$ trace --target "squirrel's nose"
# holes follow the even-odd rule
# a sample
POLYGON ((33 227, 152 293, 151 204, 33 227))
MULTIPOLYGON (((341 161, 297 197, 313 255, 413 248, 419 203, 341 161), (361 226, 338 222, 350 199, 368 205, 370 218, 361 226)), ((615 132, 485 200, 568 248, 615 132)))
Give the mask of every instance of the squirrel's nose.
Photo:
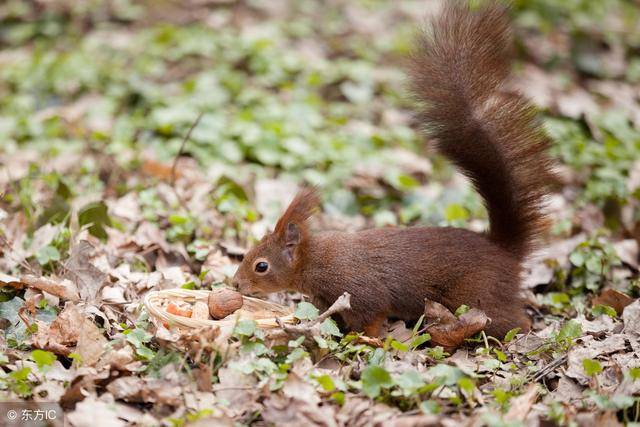
POLYGON ((235 278, 232 280, 232 284, 236 290, 242 294, 247 294, 251 293, 252 287, 252 285, 250 281, 246 280, 236 279, 235 278))

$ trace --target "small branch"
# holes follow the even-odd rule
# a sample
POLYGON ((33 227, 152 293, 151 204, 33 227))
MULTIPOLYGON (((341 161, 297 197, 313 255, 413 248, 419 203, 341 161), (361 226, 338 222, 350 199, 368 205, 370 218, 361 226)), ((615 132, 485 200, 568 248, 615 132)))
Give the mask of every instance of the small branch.
POLYGON ((323 313, 318 316, 317 318, 310 322, 311 323, 315 322, 317 324, 324 322, 328 318, 334 314, 347 310, 351 309, 350 302, 351 295, 349 293, 345 292, 323 313))
POLYGON ((538 381, 550 373, 558 367, 566 363, 568 359, 568 355, 564 355, 555 359, 536 373, 533 377, 533 381, 537 382, 538 381))
POLYGON ((350 302, 351 295, 349 293, 345 292, 324 312, 317 317, 316 319, 296 325, 285 325, 279 318, 275 319, 278 324, 287 335, 304 336, 311 339, 315 336, 320 336, 320 324, 334 314, 351 309, 350 302))
POLYGON ((171 170, 171 185, 173 188, 176 178, 176 170, 178 161, 183 152, 186 143, 190 138, 193 131, 198 124, 202 117, 204 113, 200 112, 196 119, 192 124, 187 133, 183 139, 179 150, 175 157, 171 170))

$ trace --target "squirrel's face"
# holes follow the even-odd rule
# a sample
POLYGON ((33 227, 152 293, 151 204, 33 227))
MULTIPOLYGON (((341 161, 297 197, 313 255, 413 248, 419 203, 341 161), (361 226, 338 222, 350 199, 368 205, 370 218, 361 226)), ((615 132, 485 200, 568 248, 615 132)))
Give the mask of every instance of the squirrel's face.
POLYGON ((293 264, 287 255, 287 249, 283 242, 274 234, 269 234, 263 238, 260 242, 245 255, 233 279, 233 285, 243 294, 261 294, 274 292, 292 288, 291 279, 294 273, 293 264))
POLYGON ((245 255, 233 279, 233 283, 242 294, 253 293, 269 293, 284 290, 291 290, 295 289, 296 272, 304 262, 305 249, 309 243, 309 231, 306 221, 319 204, 316 188, 307 188, 300 191, 293 200, 285 212, 278 221, 273 232, 267 235, 252 249, 245 255))

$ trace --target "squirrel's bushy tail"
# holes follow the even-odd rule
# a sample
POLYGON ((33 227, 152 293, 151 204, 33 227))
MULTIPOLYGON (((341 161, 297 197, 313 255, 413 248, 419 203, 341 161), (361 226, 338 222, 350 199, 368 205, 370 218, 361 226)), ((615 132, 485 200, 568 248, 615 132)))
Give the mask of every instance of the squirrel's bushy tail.
POLYGON ((428 135, 433 138, 439 151, 452 160, 471 181, 485 201, 490 221, 489 239, 522 259, 531 251, 534 243, 547 225, 542 209, 542 203, 552 177, 551 163, 546 153, 549 143, 537 122, 534 110, 521 96, 504 92, 503 87, 510 74, 511 60, 511 35, 508 18, 504 8, 490 1, 474 11, 461 1, 447 1, 440 15, 432 19, 422 35, 412 58, 411 73, 412 88, 421 105, 420 116, 428 135))

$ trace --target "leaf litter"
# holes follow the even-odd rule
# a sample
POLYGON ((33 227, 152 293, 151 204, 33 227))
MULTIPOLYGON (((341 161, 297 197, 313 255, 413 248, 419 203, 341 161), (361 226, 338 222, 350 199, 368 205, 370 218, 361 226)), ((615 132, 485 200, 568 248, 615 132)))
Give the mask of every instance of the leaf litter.
MULTIPOLYGON (((316 311, 299 294, 273 295, 268 299, 294 308, 301 323, 265 331, 243 321, 230 331, 169 329, 149 316, 141 304, 146 292, 171 288, 210 289, 226 285, 245 250, 268 230, 301 181, 323 186, 327 197, 314 226, 350 230, 385 224, 454 225, 482 229, 487 221, 478 198, 437 156, 422 157, 417 125, 404 102, 399 59, 406 53, 404 28, 413 28, 426 11, 422 2, 380 2, 378 11, 359 2, 321 6, 306 1, 224 6, 191 0, 181 7, 116 2, 100 14, 65 1, 12 9, 14 1, 0 7, 0 21, 12 30, 0 34, 0 59, 3 69, 0 133, 7 142, 0 151, 0 366, 0 394, 4 400, 54 401, 62 404, 72 425, 317 425, 321 426, 418 425, 611 425, 638 422, 640 395, 640 343, 638 179, 640 62, 632 55, 638 19, 612 20, 616 31, 600 33, 601 12, 562 4, 554 9, 563 20, 558 26, 542 5, 516 5, 516 35, 527 53, 515 84, 541 108, 562 169, 563 186, 550 202, 555 236, 528 265, 524 280, 532 308, 533 330, 525 335, 514 329, 504 337, 487 337, 481 330, 490 320, 480 311, 462 307, 454 314, 430 301, 423 319, 417 323, 389 322, 386 335, 376 339, 340 330, 328 314, 316 311), (205 112, 177 159, 178 147, 200 111, 205 112), (42 59, 32 40, 50 47, 42 59), (46 25, 52 15, 59 21, 51 28, 46 25)), ((606 0, 610 18, 640 11, 623 9, 619 0, 606 0)))

